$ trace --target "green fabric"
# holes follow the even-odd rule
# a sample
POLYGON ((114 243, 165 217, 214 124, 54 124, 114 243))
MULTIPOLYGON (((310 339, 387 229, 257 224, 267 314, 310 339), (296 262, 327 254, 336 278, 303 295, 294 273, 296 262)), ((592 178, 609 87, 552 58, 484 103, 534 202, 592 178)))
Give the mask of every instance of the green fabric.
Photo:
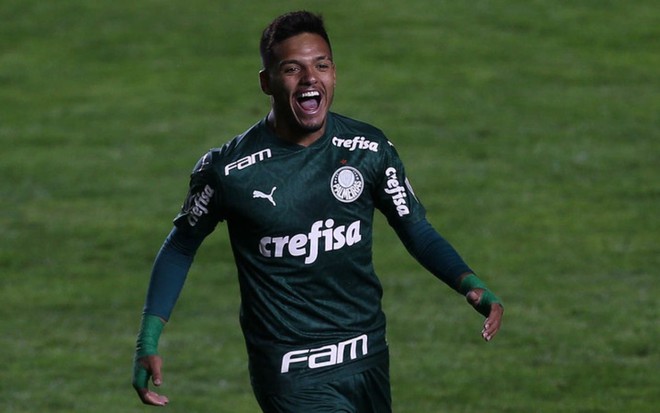
POLYGON ((137 340, 136 351, 134 359, 132 382, 133 386, 137 389, 147 388, 150 374, 143 366, 140 362, 140 358, 158 354, 157 349, 159 338, 165 324, 160 317, 148 314, 144 314, 142 318, 137 340))
POLYGON ((486 290, 487 288, 484 282, 475 275, 474 274, 470 274, 461 281, 458 291, 465 296, 470 290, 477 289, 482 289, 486 290))
POLYGON ((178 230, 193 239, 210 234, 220 221, 226 221, 241 288, 241 323, 250 360, 252 381, 256 387, 281 388, 307 387, 328 380, 336 371, 363 370, 371 357, 386 350, 385 319, 381 305, 382 287, 372 264, 372 253, 374 209, 379 209, 394 228, 407 227, 423 220, 426 212, 409 185, 402 162, 395 149, 381 131, 367 124, 332 113, 328 115, 325 135, 307 147, 292 144, 276 137, 264 119, 243 134, 203 156, 193 170, 188 196, 174 222, 178 230), (351 358, 350 346, 342 344, 367 335, 367 349, 351 358), (322 359, 312 351, 321 348, 344 349, 346 353, 322 359), (299 359, 287 373, 282 373, 284 356, 296 351, 299 359), (328 363, 321 368, 310 368, 316 361, 328 363))
POLYGON ((149 372, 140 364, 137 355, 134 360, 133 369, 132 383, 135 389, 143 389, 148 387, 149 372))
POLYGON ((140 329, 138 335, 136 349, 136 357, 139 358, 151 355, 157 355, 158 353, 157 349, 160 336, 164 327, 164 322, 157 316, 146 314, 144 314, 142 318, 140 329))
POLYGON ((484 290, 481 296, 477 309, 482 315, 488 316, 492 304, 498 304, 502 305, 502 301, 491 291, 488 288, 485 283, 474 274, 470 274, 461 281, 459 288, 459 292, 465 296, 470 291, 474 289, 480 289, 484 290))

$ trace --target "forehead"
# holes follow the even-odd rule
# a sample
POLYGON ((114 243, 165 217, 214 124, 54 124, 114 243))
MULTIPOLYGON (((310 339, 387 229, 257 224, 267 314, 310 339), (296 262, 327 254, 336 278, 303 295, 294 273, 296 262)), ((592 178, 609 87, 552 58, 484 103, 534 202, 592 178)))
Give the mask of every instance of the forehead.
POLYGON ((315 60, 321 57, 332 59, 330 48, 326 41, 319 35, 311 33, 302 33, 286 39, 273 47, 274 60, 279 64, 283 61, 295 60, 296 61, 315 60))

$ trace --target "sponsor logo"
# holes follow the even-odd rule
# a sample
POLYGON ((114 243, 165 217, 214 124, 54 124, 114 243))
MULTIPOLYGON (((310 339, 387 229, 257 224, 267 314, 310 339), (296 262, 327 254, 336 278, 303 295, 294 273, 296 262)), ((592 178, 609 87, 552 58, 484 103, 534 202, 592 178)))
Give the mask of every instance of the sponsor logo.
POLYGON ((351 139, 346 139, 335 137, 332 138, 333 145, 337 147, 349 149, 349 151, 353 151, 357 149, 365 150, 369 150, 374 152, 378 152, 378 143, 369 140, 362 136, 357 136, 351 139))
POLYGON ((386 168, 385 174, 387 178, 386 184, 387 188, 383 191, 387 194, 390 195, 395 206, 399 216, 402 217, 410 213, 407 203, 407 197, 406 190, 400 183, 397 177, 397 170, 392 167, 386 168))
POLYGON ((315 262, 318 257, 319 249, 327 252, 341 249, 347 246, 351 246, 361 241, 360 227, 361 223, 359 220, 352 223, 347 226, 343 225, 335 226, 335 221, 331 219, 315 221, 311 227, 310 232, 306 234, 298 234, 291 236, 267 236, 260 239, 259 250, 262 256, 269 258, 279 258, 284 257, 286 253, 290 256, 297 257, 305 256, 304 264, 311 264, 315 262))
POLYGON ((253 165, 259 162, 272 157, 271 150, 268 148, 263 150, 247 156, 236 161, 226 165, 224 171, 225 176, 228 176, 232 170, 232 169, 241 170, 253 165))
POLYGON ((364 188, 364 181, 360 172, 355 168, 348 166, 344 166, 335 171, 331 178, 331 190, 336 199, 342 202, 347 203, 355 201, 361 194, 364 188))
POLYGON ((253 198, 261 198, 266 199, 271 202, 273 206, 276 206, 276 202, 274 200, 273 196, 274 192, 277 188, 278 187, 273 187, 270 192, 271 193, 267 194, 258 190, 254 190, 253 193, 253 198))
POLYGON ((368 336, 365 334, 358 337, 337 343, 313 349, 309 349, 297 350, 286 353, 282 358, 281 369, 282 374, 288 373, 292 364, 306 363, 308 369, 314 369, 341 364, 347 360, 354 360, 359 357, 363 357, 368 354, 368 336))
POLYGON ((187 219, 190 226, 194 227, 202 216, 209 213, 208 206, 215 191, 207 184, 202 191, 191 196, 188 201, 188 212, 187 219))

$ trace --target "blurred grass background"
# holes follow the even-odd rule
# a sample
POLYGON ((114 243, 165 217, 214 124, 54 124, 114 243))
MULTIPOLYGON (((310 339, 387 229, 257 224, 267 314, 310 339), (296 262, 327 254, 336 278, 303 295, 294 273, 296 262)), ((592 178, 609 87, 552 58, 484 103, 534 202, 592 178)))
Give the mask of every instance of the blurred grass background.
MULTIPOLYGON (((333 44, 339 77, 334 110, 380 126, 396 144, 432 222, 506 302, 505 325, 496 340, 486 345, 479 337, 481 318, 409 257, 382 218, 377 221, 375 256, 384 287, 392 358, 392 382, 395 412, 655 412, 660 398, 658 306, 660 163, 658 16, 655 2, 602 0, 558 1, 314 1, 62 1, 3 0, 0 12, 0 410, 4 412, 145 412, 130 385, 133 346, 151 264, 185 195, 189 171, 201 154, 235 136, 266 114, 269 101, 258 89, 258 38, 263 27, 281 12, 304 8, 324 14, 333 44)), ((239 301, 232 256, 223 226, 202 246, 160 348, 166 360, 163 392, 171 398, 171 412, 258 412, 248 381, 245 351, 237 320, 239 301)))

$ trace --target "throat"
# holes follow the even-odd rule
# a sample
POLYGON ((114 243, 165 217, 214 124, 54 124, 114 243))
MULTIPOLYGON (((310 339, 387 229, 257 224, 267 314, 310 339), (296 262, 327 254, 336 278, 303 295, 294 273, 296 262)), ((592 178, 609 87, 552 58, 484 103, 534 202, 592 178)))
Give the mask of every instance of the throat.
POLYGON ((272 110, 267 117, 267 123, 269 127, 274 133, 277 138, 288 143, 301 146, 302 147, 307 147, 312 144, 324 135, 325 131, 325 120, 317 124, 302 124, 294 122, 286 122, 279 119, 272 110))

